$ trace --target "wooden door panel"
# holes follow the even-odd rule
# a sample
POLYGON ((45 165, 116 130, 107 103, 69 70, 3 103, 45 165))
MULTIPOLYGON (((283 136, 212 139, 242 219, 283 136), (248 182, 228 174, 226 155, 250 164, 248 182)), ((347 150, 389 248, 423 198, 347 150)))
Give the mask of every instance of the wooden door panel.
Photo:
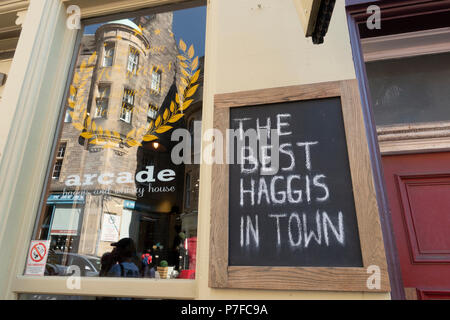
POLYGON ((412 260, 416 263, 450 263, 450 238, 449 234, 450 228, 450 175, 444 174, 429 175, 407 175, 397 176, 397 183, 399 188, 403 222, 405 226, 411 253, 412 260))
POLYGON ((434 153, 386 156, 382 157, 387 192, 402 273, 404 287, 416 288, 420 299, 434 298, 438 299, 450 298, 450 246, 450 152, 434 153))

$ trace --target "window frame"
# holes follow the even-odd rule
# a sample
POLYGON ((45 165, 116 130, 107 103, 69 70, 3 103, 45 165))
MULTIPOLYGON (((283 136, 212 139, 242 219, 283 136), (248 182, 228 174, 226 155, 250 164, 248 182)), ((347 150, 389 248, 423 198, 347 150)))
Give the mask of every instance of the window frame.
MULTIPOLYGON (((22 152, 6 152, 2 160, 14 161, 16 170, 4 180, 12 183, 24 175, 28 178, 20 186, 25 187, 31 181, 41 186, 32 190, 25 201, 16 201, 24 196, 18 192, 19 185, 13 189, 10 204, 5 208, 6 214, 10 212, 21 212, 20 218, 23 223, 17 225, 9 217, 5 222, 14 226, 14 239, 25 236, 27 241, 14 241, 4 252, 15 252, 10 265, 13 269, 5 278, 6 288, 1 296, 13 300, 20 294, 32 293, 37 294, 97 296, 180 299, 193 299, 198 297, 198 277, 193 280, 173 279, 162 280, 148 279, 121 279, 117 278, 93 279, 81 278, 82 289, 74 290, 67 287, 67 277, 36 277, 24 276, 29 241, 34 233, 34 228, 39 222, 37 217, 45 202, 46 190, 49 186, 51 171, 59 137, 62 131, 65 108, 61 108, 68 99, 67 89, 74 73, 84 25, 108 21, 121 16, 117 12, 117 7, 104 6, 89 14, 89 18, 81 20, 82 27, 78 30, 65 29, 65 19, 60 18, 66 16, 64 6, 48 6, 47 2, 38 2, 30 5, 30 10, 38 17, 45 17, 47 23, 42 23, 42 19, 36 19, 21 33, 33 38, 38 38, 38 44, 47 43, 62 49, 55 58, 53 66, 65 71, 66 76, 51 88, 52 94, 47 96, 45 105, 47 109, 45 120, 50 126, 42 126, 42 119, 37 119, 38 112, 27 112, 29 116, 22 119, 22 124, 33 125, 37 120, 41 124, 38 131, 42 134, 35 134, 33 140, 38 143, 33 145, 42 145, 44 149, 38 151, 29 149, 30 143, 27 143, 22 152), (31 164, 41 166, 48 169, 30 172, 31 164), (23 162, 17 160, 26 155, 30 156, 23 162), (55 35, 54 28, 64 31, 55 35), (38 157, 30 157, 31 153, 38 157)), ((151 14, 156 12, 173 11, 175 6, 180 9, 207 5, 205 0, 194 0, 181 3, 175 0, 169 0, 163 5, 157 0, 141 0, 134 6, 140 9, 139 14, 151 14)), ((48 70, 49 66, 39 62, 42 55, 48 57, 47 46, 38 46, 33 42, 23 42, 19 49, 34 51, 33 56, 22 55, 16 60, 31 67, 34 72, 42 72, 37 70, 48 70)), ((34 87, 36 80, 29 77, 22 77, 21 81, 34 87)), ((36 100, 26 109, 41 110, 42 106, 36 100)), ((18 141, 29 140, 29 135, 17 129, 19 133, 18 141)), ((119 5, 125 13, 130 8, 126 2, 119 5)), ((53 79, 57 75, 45 73, 45 79, 53 79)), ((25 105, 18 102, 18 112, 25 105)))

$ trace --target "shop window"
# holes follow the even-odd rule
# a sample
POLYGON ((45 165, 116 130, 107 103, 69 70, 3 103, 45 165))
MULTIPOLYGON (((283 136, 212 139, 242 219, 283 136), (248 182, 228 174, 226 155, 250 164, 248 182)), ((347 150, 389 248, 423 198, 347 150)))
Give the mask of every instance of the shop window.
POLYGON ((156 91, 154 92, 159 92, 161 88, 161 73, 160 71, 152 70, 151 86, 151 90, 156 91))
MULTIPOLYGON (((193 135, 187 119, 201 119, 202 99, 196 95, 189 107, 181 109, 176 97, 181 79, 177 67, 182 55, 183 63, 194 68, 185 70, 186 74, 194 75, 199 68, 194 59, 203 60, 204 32, 197 33, 204 19, 197 20, 199 14, 206 15, 205 6, 193 9, 172 11, 139 16, 134 12, 130 19, 112 20, 85 26, 81 52, 76 61, 71 82, 67 90, 70 99, 77 99, 76 103, 65 103, 72 115, 70 123, 66 117, 60 124, 60 139, 56 148, 54 163, 43 197, 43 207, 38 215, 32 240, 47 240, 50 246, 44 276, 67 276, 71 266, 78 266, 83 277, 101 277, 104 282, 110 277, 128 277, 174 279, 194 279, 196 270, 199 163, 180 163, 172 159, 172 151, 176 144, 171 138, 175 129, 182 129, 193 135), (105 47, 102 60, 81 72, 81 65, 99 49, 105 47), (161 65, 167 78, 162 82, 160 72, 151 72, 144 67, 154 65, 156 60, 161 65), (121 71, 119 66, 106 73, 103 67, 112 65, 113 61, 124 61, 121 71), (154 50, 165 46, 179 50, 154 50), (142 34, 136 32, 136 26, 142 26, 142 34), (128 72, 134 73, 132 80, 124 74, 128 72), (136 73, 140 64, 144 71, 136 73), (125 88, 118 92, 111 88, 125 88), (137 46, 131 48, 130 41, 137 46), (156 35, 154 30, 162 31, 156 35)), ((203 75, 187 84, 201 91, 203 75)))
POLYGON ((128 57, 127 71, 134 74, 137 71, 139 62, 139 55, 138 50, 130 46, 129 50, 128 57))
POLYGON ((450 96, 448 88, 450 87, 450 66, 450 53, 440 53, 442 54, 427 55, 369 62, 366 63, 366 67, 372 99, 372 104, 375 120, 378 126, 401 124, 422 123, 444 121, 450 121, 450 96))
POLYGON ((113 65, 113 61, 115 49, 115 43, 108 42, 110 43, 104 43, 104 50, 103 67, 110 67, 113 65))

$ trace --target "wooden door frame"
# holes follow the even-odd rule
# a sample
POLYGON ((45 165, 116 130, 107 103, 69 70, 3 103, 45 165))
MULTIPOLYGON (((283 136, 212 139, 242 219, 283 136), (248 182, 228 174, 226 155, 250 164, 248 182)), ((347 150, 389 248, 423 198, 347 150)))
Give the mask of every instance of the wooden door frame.
POLYGON ((377 36, 418 30, 413 28, 433 29, 439 27, 440 19, 431 19, 430 16, 436 17, 437 15, 441 18, 450 15, 450 0, 443 0, 439 1, 433 0, 384 1, 378 0, 346 0, 346 12, 356 76, 359 84, 363 113, 366 125, 366 131, 369 146, 381 223, 383 234, 391 288, 391 299, 405 299, 405 294, 397 250, 386 191, 376 128, 372 108, 364 58, 362 51, 360 39, 364 37, 377 36), (362 35, 360 26, 365 24, 369 16, 366 9, 371 5, 378 5, 381 10, 381 23, 387 23, 389 28, 369 32, 367 28, 362 35), (408 30, 400 28, 401 21, 406 19, 420 19, 421 23, 415 23, 410 25, 408 30))

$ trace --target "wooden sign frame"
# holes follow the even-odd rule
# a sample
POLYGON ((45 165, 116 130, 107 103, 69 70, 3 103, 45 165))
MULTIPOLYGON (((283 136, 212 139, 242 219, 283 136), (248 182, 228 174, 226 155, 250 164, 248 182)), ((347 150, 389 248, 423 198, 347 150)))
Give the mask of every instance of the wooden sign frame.
POLYGON ((267 104, 338 97, 340 97, 342 109, 351 175, 357 219, 363 263, 363 267, 283 267, 261 266, 229 266, 228 259, 229 251, 228 244, 229 224, 229 168, 227 164, 213 164, 212 173, 211 218, 209 276, 209 286, 215 288, 275 289, 284 290, 315 290, 389 292, 390 287, 373 177, 357 80, 339 81, 250 91, 216 95, 214 101, 214 128, 218 129, 224 134, 230 126, 230 107, 259 106, 267 104), (367 284, 369 277, 374 276, 374 270, 379 270, 379 288, 369 288, 367 284), (369 266, 376 266, 373 270, 369 266))

